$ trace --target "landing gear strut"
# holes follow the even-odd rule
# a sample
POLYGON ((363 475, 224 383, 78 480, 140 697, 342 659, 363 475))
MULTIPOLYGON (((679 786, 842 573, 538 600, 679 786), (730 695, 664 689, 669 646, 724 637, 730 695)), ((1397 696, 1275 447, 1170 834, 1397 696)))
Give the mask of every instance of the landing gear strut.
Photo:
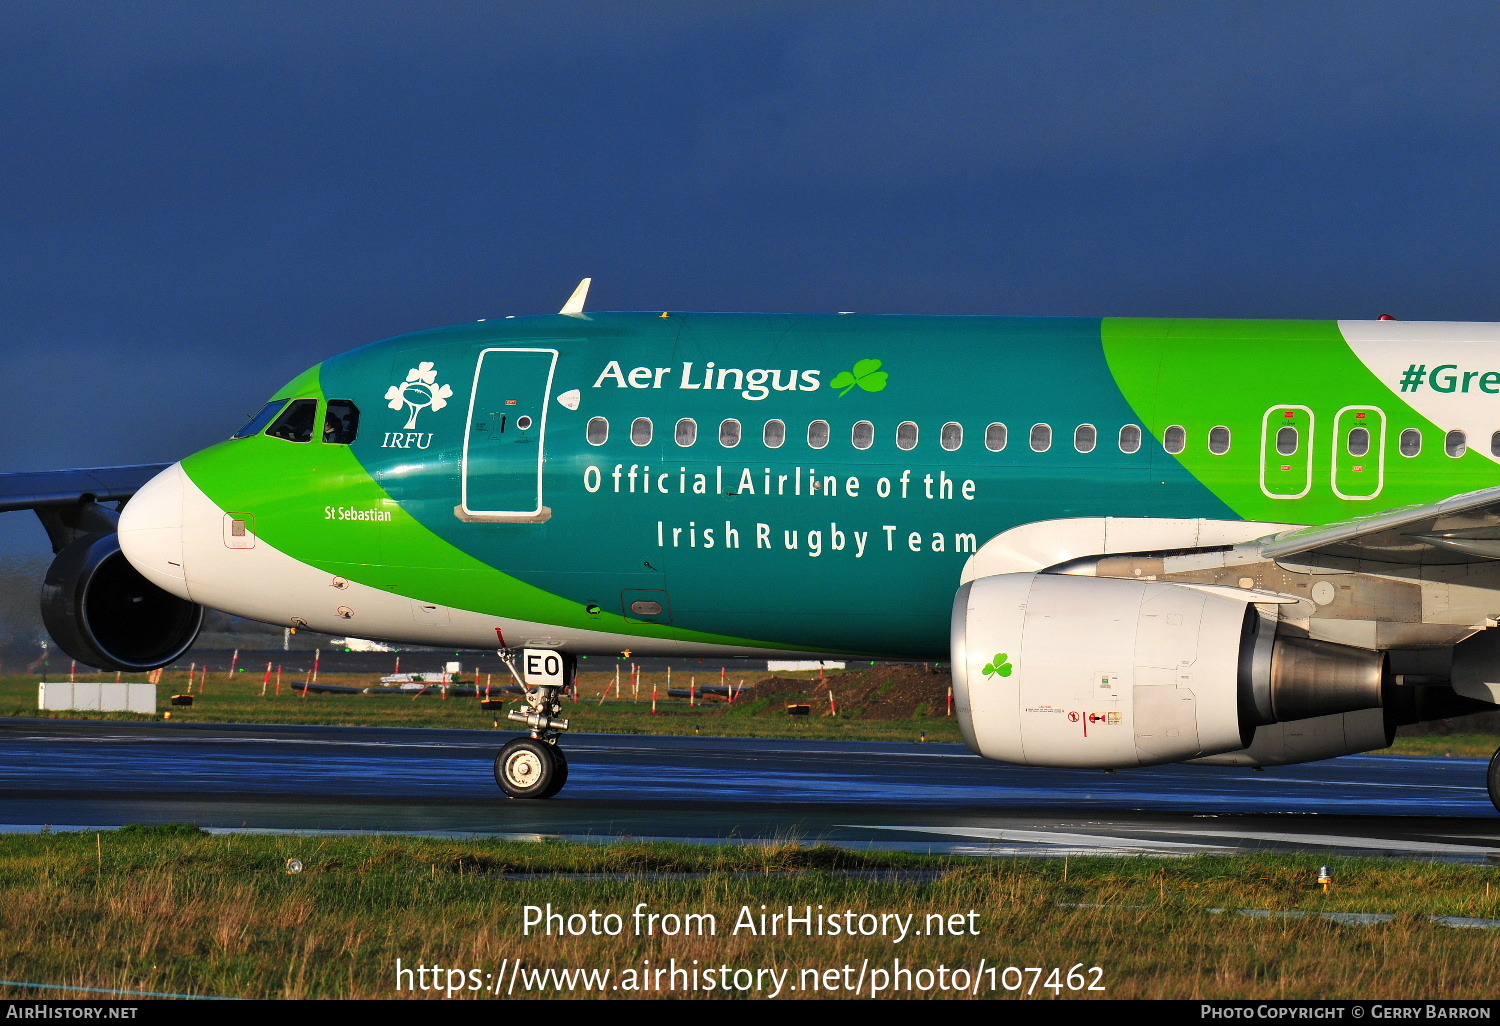
POLYGON ((562 711, 561 697, 574 686, 576 674, 576 658, 565 653, 547 652, 543 658, 557 662, 556 671, 543 678, 549 683, 534 684, 514 666, 514 650, 501 649, 499 653, 524 691, 527 709, 507 712, 507 718, 524 724, 530 728, 530 737, 513 739, 503 747, 495 760, 494 771, 496 783, 511 798, 550 798, 560 791, 568 777, 568 763, 558 744, 561 734, 569 728, 568 720, 559 717, 562 711))
POLYGON ((1497 751, 1488 764, 1487 779, 1487 786, 1488 794, 1493 805, 1500 811, 1500 750, 1497 751))

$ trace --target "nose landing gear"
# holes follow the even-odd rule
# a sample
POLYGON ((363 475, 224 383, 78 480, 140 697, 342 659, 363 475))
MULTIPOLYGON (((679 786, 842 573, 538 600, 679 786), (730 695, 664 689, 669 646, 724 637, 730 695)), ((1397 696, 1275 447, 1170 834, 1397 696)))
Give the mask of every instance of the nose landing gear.
POLYGON ((568 763, 558 743, 562 733, 569 729, 569 722, 561 717, 561 697, 574 686, 576 675, 576 659, 569 654, 549 652, 545 654, 548 659, 557 661, 556 672, 542 677, 543 683, 531 683, 528 677, 516 672, 512 650, 502 649, 499 653, 524 691, 527 710, 511 710, 506 718, 528 725, 531 736, 514 739, 503 746, 494 762, 494 774, 497 784, 509 797, 533 799, 550 798, 559 792, 568 779, 568 763))

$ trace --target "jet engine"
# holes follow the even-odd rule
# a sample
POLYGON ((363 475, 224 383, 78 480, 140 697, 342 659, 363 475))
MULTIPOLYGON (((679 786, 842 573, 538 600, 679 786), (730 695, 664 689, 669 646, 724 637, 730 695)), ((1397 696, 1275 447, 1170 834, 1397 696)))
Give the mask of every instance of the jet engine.
POLYGON ((1008 573, 975 579, 958 590, 952 622, 952 657, 956 709, 968 747, 985 757, 1020 764, 1104 768, 1169 763, 1241 751, 1253 744, 1257 727, 1381 708, 1391 678, 1383 653, 1278 633, 1277 617, 1256 605, 1256 596, 1233 589, 1114 578, 1038 573, 1008 573))
POLYGON ((145 579, 123 556, 116 533, 84 534, 65 544, 50 566, 41 591, 41 609, 45 627, 61 649, 81 663, 107 670, 140 671, 167 665, 186 651, 196 638, 203 622, 204 607, 165 592, 145 579))

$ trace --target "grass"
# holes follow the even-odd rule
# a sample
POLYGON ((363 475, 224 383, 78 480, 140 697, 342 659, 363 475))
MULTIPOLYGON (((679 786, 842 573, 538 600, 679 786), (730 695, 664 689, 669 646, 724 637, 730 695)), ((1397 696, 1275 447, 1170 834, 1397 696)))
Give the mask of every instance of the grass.
MULTIPOLYGON (((982 957, 990 966, 1101 968, 1104 992, 1077 992, 1082 998, 1490 998, 1500 969, 1500 934, 1431 924, 1431 915, 1500 917, 1500 868, 1370 859, 1329 861, 1336 887, 1325 896, 1314 883, 1320 861, 1299 856, 976 860, 777 844, 714 848, 630 841, 603 846, 559 842, 443 841, 400 837, 205 836, 187 826, 96 834, 9 835, 0 838, 0 926, 7 978, 46 984, 245 997, 392 998, 443 994, 396 989, 396 966, 503 972, 518 959, 528 968, 638 970, 647 959, 657 965, 787 970, 789 983, 810 983, 803 970, 974 968, 982 957), (731 931, 747 906, 751 912, 822 906, 825 912, 959 916, 963 935, 888 937, 758 935, 731 931), (527 936, 524 906, 621 917, 621 935, 527 936), (716 918, 713 936, 636 936, 630 913, 643 901, 649 911, 716 918), (1346 925, 1319 918, 1253 918, 1209 913, 1210 908, 1396 913, 1382 925, 1346 925), (288 874, 288 858, 301 859, 304 872, 288 874)), ((548 988, 536 996, 598 997, 586 987, 548 988)), ((0 997, 37 997, 27 988, 0 987, 0 997)), ((850 996, 800 990, 782 996, 850 996)), ((1039 977, 1035 996, 1055 996, 1039 977)))
MULTIPOLYGON (((731 736, 907 741, 961 741, 956 720, 942 714, 895 721, 824 715, 827 698, 812 716, 787 716, 783 698, 726 702, 667 698, 666 674, 641 674, 640 701, 613 697, 613 674, 581 674, 578 701, 565 702, 564 714, 578 732, 731 736), (659 689, 658 713, 651 713, 651 688, 659 689), (609 699, 598 701, 606 688, 612 689, 609 699)), ((380 696, 311 693, 305 698, 284 678, 281 694, 275 694, 275 679, 262 697, 263 673, 210 673, 205 689, 194 685, 195 701, 192 707, 167 707, 167 697, 187 690, 187 673, 167 672, 158 690, 159 702, 175 723, 283 723, 398 727, 489 728, 516 729, 500 712, 483 710, 474 698, 443 700, 434 693, 416 699, 401 695, 380 696)), ((0 677, 0 715, 144 720, 160 718, 121 713, 42 713, 36 708, 37 676, 0 677)), ((320 683, 371 686, 372 675, 321 674, 320 683)), ((114 680, 114 675, 99 675, 79 680, 114 680)), ((808 677, 811 697, 816 674, 797 674, 808 677)), ((672 686, 685 686, 688 682, 678 674, 672 686)))
MULTIPOLYGON (((648 734, 898 741, 962 742, 957 722, 941 705, 903 720, 863 719, 846 709, 836 716, 827 715, 826 693, 819 692, 815 673, 782 673, 780 677, 806 677, 813 713, 806 718, 786 715, 787 696, 743 700, 732 705, 716 700, 702 700, 696 705, 667 697, 666 674, 642 674, 638 700, 633 700, 627 676, 624 699, 615 697, 612 673, 580 674, 580 701, 565 703, 565 713, 576 732, 648 734), (651 712, 650 697, 653 684, 659 692, 656 714, 651 712)), ((167 708, 166 698, 187 688, 187 674, 168 671, 158 691, 160 702, 175 723, 270 723, 474 729, 513 727, 499 713, 483 710, 473 698, 444 700, 431 694, 423 697, 310 694, 304 699, 287 677, 278 696, 274 684, 261 696, 263 673, 211 673, 204 690, 195 685, 195 704, 189 708, 167 708)), ((1441 757, 1490 757, 1500 745, 1500 737, 1486 733, 1398 737, 1394 745, 1375 754, 1441 757)), ((0 716, 143 720, 159 718, 120 713, 41 713, 36 707, 37 676, 0 676, 0 716)), ((322 674, 321 683, 370 686, 374 675, 322 674)), ((671 685, 681 688, 687 681, 678 673, 671 685)), ((113 675, 98 675, 80 680, 114 680, 113 675)))
POLYGON ((1398 737, 1394 745, 1380 754, 1393 754, 1436 757, 1491 757, 1500 746, 1500 737, 1491 734, 1471 733, 1457 733, 1445 735, 1427 735, 1398 737))

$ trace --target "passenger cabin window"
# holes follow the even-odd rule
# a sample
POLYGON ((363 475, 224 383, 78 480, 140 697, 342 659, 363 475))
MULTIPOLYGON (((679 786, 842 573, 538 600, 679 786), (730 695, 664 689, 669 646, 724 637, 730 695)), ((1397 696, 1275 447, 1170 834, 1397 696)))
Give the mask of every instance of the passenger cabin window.
POLYGON ((1081 424, 1075 430, 1074 445, 1077 452, 1088 453, 1093 451, 1097 444, 1097 430, 1092 424, 1081 424))
POLYGON ((780 420, 770 420, 764 425, 763 436, 764 445, 768 448, 779 448, 784 444, 786 436, 786 424, 780 420))
POLYGON ((231 437, 235 439, 250 437, 258 434, 263 431, 276 415, 286 404, 288 400, 282 399, 269 402, 240 429, 231 437))
POLYGON ((1500 457, 1500 430, 1492 434, 1491 442, 1490 446, 1492 455, 1500 457))
POLYGON ((1467 451, 1466 433, 1461 430, 1448 431, 1445 440, 1445 451, 1448 456, 1454 458, 1462 457, 1467 451))
POLYGON ((1363 457, 1368 454, 1370 447, 1370 431, 1366 428, 1356 426, 1349 431, 1346 443, 1348 454, 1355 457, 1363 457))
POLYGON ((733 448, 740 444, 742 433, 741 421, 735 419, 726 419, 720 424, 719 439, 721 445, 727 448, 733 448))
POLYGON ((1164 450, 1170 454, 1179 454, 1186 448, 1186 433, 1184 427, 1175 425, 1167 428, 1163 440, 1164 450))
POLYGON ((1231 444, 1231 430, 1226 426, 1220 425, 1211 429, 1208 443, 1209 451, 1215 455, 1223 455, 1229 451, 1231 444))
POLYGON ((359 410, 351 400, 329 400, 326 407, 323 437, 325 443, 351 445, 357 436, 359 420, 359 410))
POLYGON ((651 419, 643 417, 634 420, 631 427, 630 436, 632 443, 638 446, 645 446, 650 444, 653 434, 653 425, 651 419))
POLYGON ((1052 442, 1052 430, 1049 424, 1039 423, 1033 426, 1030 433, 1030 447, 1037 452, 1045 452, 1050 449, 1052 442))
POLYGON ((280 414, 266 431, 266 435, 300 443, 311 442, 316 422, 317 399, 299 399, 294 401, 280 414))
POLYGON ((1299 433, 1297 428, 1287 425, 1278 429, 1275 438, 1275 445, 1277 453, 1283 456, 1289 456, 1295 454, 1299 446, 1299 433))
POLYGON ((1005 450, 1008 438, 1008 430, 1005 424, 997 422, 988 425, 985 434, 985 443, 988 450, 997 452, 1005 450))
POLYGON ((858 421, 852 428, 852 443, 855 448, 862 450, 870 448, 874 441, 874 428, 872 423, 868 421, 858 421))
POLYGON ((1414 457, 1420 454, 1422 447, 1422 436, 1419 429, 1409 428, 1402 431, 1399 442, 1399 452, 1406 457, 1414 457))
POLYGON ((809 447, 815 449, 822 449, 828 445, 830 437, 830 429, 827 421, 818 420, 809 423, 807 438, 809 447))
POLYGON ((599 446, 605 444, 609 436, 609 423, 606 417, 593 417, 588 422, 586 429, 586 439, 590 445, 599 446))
POLYGON ((1138 425, 1126 424, 1119 431, 1119 450, 1124 453, 1135 453, 1140 450, 1142 443, 1142 431, 1138 425))
POLYGON ((961 424, 954 422, 950 422, 943 425, 940 434, 940 444, 943 449, 950 451, 955 451, 961 448, 963 443, 963 428, 961 424))
POLYGON ((915 423, 908 421, 897 426, 896 441, 898 448, 905 450, 911 450, 917 445, 919 432, 918 427, 915 423))
POLYGON ((696 421, 690 418, 683 418, 677 422, 675 430, 675 442, 682 447, 689 447, 695 444, 698 430, 696 421))

